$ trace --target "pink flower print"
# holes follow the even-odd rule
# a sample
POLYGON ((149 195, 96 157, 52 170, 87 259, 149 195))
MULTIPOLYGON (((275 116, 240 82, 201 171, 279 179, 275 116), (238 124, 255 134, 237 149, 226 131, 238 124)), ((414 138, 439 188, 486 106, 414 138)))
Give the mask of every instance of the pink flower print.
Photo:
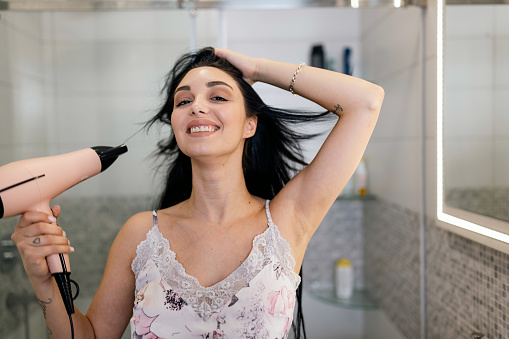
POLYGON ((285 338, 291 326, 295 304, 295 291, 289 290, 284 286, 283 286, 280 291, 273 291, 269 292, 267 297, 268 301, 268 312, 274 319, 279 318, 279 321, 283 321, 280 335, 281 334, 282 338, 285 338))
POLYGON ((273 291, 269 292, 267 297, 269 304, 268 310, 269 314, 273 315, 290 315, 286 313, 293 315, 293 311, 295 304, 295 292, 288 290, 284 285, 280 291, 273 291))
POLYGON ((158 316, 150 317, 141 309, 135 309, 134 313, 134 321, 135 329, 133 337, 136 336, 135 338, 152 339, 158 339, 159 337, 152 333, 150 329, 151 325, 158 316))

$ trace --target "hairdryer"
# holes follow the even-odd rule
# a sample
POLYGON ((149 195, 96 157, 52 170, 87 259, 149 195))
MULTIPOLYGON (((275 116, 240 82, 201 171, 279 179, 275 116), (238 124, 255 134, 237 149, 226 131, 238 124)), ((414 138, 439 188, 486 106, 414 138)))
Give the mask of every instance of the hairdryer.
MULTIPOLYGON (((52 215, 50 204, 51 200, 68 189, 105 170, 122 154, 127 152, 127 146, 121 145, 116 147, 98 146, 60 155, 17 161, 0 167, 0 218, 12 217, 28 211, 40 211, 52 215)), ((50 271, 55 278, 69 316, 74 312, 74 308, 70 285, 70 267, 68 254, 55 254, 46 257, 50 271)))

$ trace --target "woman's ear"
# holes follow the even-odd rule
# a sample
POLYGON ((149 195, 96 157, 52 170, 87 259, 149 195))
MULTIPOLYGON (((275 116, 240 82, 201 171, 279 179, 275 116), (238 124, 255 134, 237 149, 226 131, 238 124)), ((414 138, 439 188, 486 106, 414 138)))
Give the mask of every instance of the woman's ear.
POLYGON ((244 135, 245 138, 249 138, 253 136, 255 134, 257 126, 258 118, 257 116, 252 116, 248 118, 247 125, 244 135))

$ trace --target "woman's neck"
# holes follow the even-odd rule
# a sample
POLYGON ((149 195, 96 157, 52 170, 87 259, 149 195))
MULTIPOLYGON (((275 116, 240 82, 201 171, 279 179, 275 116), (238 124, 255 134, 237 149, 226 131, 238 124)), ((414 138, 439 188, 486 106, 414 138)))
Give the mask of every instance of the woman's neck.
POLYGON ((243 213, 245 208, 254 207, 256 199, 251 195, 247 189, 243 172, 241 162, 235 160, 234 164, 230 164, 226 161, 214 161, 213 164, 202 162, 192 161, 192 176, 193 184, 191 196, 187 201, 187 206, 192 212, 195 217, 206 220, 209 222, 220 222, 231 219, 243 213))

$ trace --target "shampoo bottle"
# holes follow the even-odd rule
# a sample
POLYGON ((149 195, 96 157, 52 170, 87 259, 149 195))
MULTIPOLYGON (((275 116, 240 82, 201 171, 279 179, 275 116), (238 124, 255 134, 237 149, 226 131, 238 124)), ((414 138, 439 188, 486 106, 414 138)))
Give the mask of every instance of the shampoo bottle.
POLYGON ((363 197, 367 195, 367 168, 364 159, 361 159, 361 160, 358 166, 354 175, 355 179, 355 189, 356 195, 363 197))
POLYGON ((337 297, 341 299, 347 299, 351 297, 353 293, 353 283, 354 281, 352 264, 351 264, 350 260, 342 258, 338 260, 335 267, 335 292, 337 297))

